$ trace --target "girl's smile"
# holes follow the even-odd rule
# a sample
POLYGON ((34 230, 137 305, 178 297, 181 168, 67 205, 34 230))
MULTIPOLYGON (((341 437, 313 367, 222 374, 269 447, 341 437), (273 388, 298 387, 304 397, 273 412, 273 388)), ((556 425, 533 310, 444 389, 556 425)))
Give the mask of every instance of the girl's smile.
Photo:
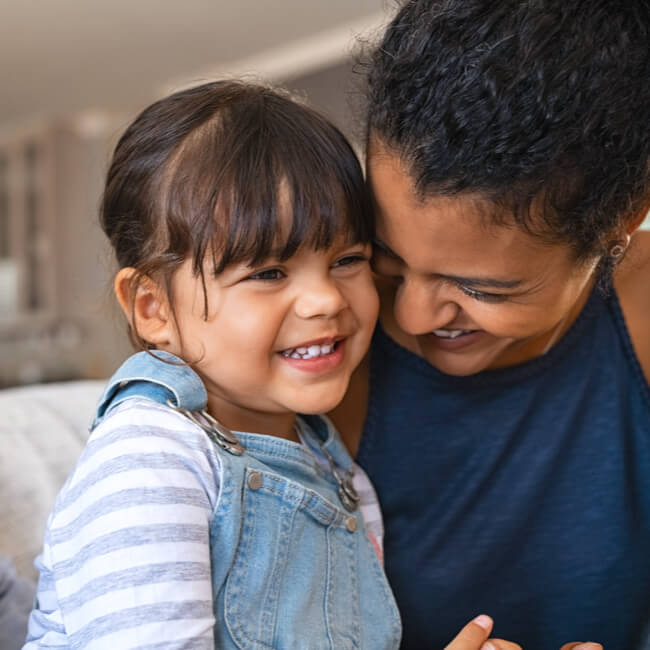
POLYGON ((344 345, 340 344, 336 348, 331 350, 329 353, 311 357, 285 357, 287 363, 292 367, 303 372, 318 373, 333 371, 340 365, 344 358, 344 345))
POLYGON ((319 342, 309 342, 283 351, 282 355, 290 366, 302 371, 318 373, 333 370, 341 363, 344 357, 344 343, 345 339, 341 338, 336 340, 329 338, 324 339, 319 342))

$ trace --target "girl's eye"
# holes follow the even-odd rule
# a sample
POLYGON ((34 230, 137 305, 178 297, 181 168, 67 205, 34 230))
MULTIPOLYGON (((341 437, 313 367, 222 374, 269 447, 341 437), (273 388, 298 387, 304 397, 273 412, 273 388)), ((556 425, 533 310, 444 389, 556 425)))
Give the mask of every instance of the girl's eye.
POLYGON ((472 289, 463 285, 457 285, 460 290, 468 296, 476 300, 493 303, 498 303, 503 302, 507 300, 507 296, 502 294, 496 294, 483 292, 472 289))
POLYGON ((265 269, 249 275, 246 279, 249 280, 276 281, 284 278, 285 274, 279 269, 265 269))
POLYGON ((368 261, 368 258, 360 254, 350 254, 352 255, 347 255, 336 261, 333 265, 333 267, 340 267, 363 263, 368 261))

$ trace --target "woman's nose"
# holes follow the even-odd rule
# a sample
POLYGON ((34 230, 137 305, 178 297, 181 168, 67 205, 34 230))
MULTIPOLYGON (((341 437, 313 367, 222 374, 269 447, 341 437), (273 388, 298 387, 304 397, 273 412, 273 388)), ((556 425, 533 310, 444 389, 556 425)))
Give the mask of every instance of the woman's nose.
POLYGON ((301 288, 295 303, 295 311, 298 316, 305 319, 317 317, 321 317, 330 318, 335 316, 347 306, 347 302, 343 294, 335 282, 328 279, 324 280, 315 280, 304 284, 301 288))
POLYGON ((445 291, 439 284, 405 279, 399 287, 395 295, 394 310, 395 319, 400 328, 405 332, 415 336, 429 333, 454 321, 460 309, 459 305, 445 295, 445 291))

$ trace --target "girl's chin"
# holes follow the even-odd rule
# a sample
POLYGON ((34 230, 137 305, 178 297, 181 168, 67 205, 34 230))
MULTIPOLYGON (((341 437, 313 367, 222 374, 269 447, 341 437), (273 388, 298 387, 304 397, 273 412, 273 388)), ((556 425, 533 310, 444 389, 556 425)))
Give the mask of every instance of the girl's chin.
POLYGON ((307 415, 313 415, 326 414, 338 406, 342 400, 342 398, 338 400, 317 401, 306 403, 304 403, 294 410, 295 412, 307 415))
POLYGON ((331 411, 340 404, 344 397, 345 391, 337 390, 334 389, 326 395, 316 395, 312 397, 303 395, 291 405, 296 413, 309 414, 325 414, 331 411))

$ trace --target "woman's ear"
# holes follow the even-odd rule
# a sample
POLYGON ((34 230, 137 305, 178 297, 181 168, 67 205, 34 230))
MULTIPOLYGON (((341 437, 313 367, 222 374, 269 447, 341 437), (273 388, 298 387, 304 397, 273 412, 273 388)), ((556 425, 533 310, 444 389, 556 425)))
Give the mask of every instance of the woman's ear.
POLYGON ((644 207, 629 223, 627 227, 627 234, 632 235, 642 224, 646 218, 650 217, 650 204, 644 205, 644 207))
POLYGON ((148 343, 152 344, 159 348, 165 348, 174 340, 175 331, 174 322, 166 293, 162 288, 147 276, 137 277, 137 272, 132 266, 120 269, 115 278, 114 285, 115 295, 134 333, 148 343))

